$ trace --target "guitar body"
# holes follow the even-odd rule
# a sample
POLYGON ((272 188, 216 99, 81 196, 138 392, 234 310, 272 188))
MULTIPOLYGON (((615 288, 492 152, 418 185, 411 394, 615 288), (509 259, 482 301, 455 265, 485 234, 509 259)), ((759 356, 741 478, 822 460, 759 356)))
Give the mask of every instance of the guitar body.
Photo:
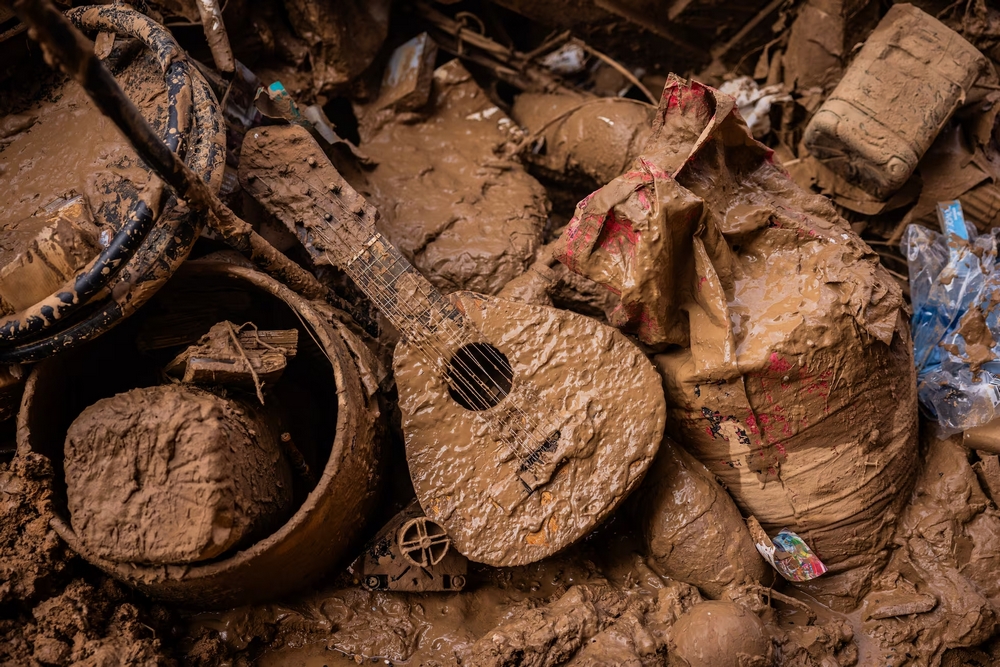
POLYGON ((528 305, 467 293, 451 296, 470 324, 509 360, 514 377, 510 395, 488 410, 469 410, 452 397, 446 377, 436 370, 423 351, 401 342, 395 350, 394 367, 410 474, 424 513, 445 527, 458 550, 472 560, 496 566, 522 565, 549 556, 588 533, 610 514, 642 478, 657 451, 664 432, 665 408, 660 376, 639 349, 616 330, 583 315, 542 306, 528 305), (555 467, 550 479, 529 493, 518 475, 521 462, 486 424, 522 393, 529 386, 526 410, 559 430, 559 442, 546 455, 555 467))
POLYGON ((340 267, 402 335, 393 359, 408 463, 418 500, 427 516, 444 526, 458 550, 472 560, 496 566, 514 566, 538 561, 583 537, 610 514, 642 478, 662 441, 666 407, 659 374, 641 351, 617 330, 576 313, 465 293, 446 297, 430 284, 375 228, 379 213, 343 179, 305 128, 292 125, 252 129, 245 137, 240 160, 240 184, 299 238, 316 263, 340 267))

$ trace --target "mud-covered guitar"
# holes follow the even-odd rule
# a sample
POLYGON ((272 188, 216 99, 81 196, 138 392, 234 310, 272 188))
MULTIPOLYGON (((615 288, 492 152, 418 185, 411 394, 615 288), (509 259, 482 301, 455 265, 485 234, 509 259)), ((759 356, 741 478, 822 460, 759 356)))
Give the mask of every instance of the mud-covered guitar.
POLYGON ((639 482, 659 447, 666 411, 660 380, 650 361, 620 332, 580 314, 463 292, 446 297, 434 287, 374 228, 378 212, 345 182, 307 131, 297 126, 273 126, 249 131, 243 144, 239 176, 245 189, 298 236, 316 262, 336 265, 346 272, 401 334, 393 360, 409 469, 423 512, 446 527, 457 549, 472 560, 498 566, 522 565, 552 554, 588 533, 613 510, 639 482))

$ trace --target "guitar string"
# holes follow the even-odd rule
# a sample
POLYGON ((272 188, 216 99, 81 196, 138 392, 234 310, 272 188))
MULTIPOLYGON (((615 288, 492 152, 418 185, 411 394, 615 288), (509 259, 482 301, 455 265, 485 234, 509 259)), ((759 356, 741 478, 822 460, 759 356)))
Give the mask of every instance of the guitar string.
MULTIPOLYGON (((383 270, 393 276, 393 281, 395 281, 407 272, 396 276, 392 270, 396 265, 401 266, 405 269, 408 264, 403 257, 392 257, 392 264, 386 265, 381 256, 372 255, 373 258, 383 270)), ((511 374, 507 374, 503 369, 506 360, 502 359, 497 351, 491 346, 488 345, 484 348, 491 353, 494 359, 493 365, 497 371, 501 371, 502 376, 509 382, 513 383, 512 368, 511 374)), ((479 360, 473 357, 473 360, 482 372, 493 384, 495 389, 507 394, 511 392, 498 384, 490 375, 489 370, 485 368, 479 360)), ((434 295, 425 291, 426 286, 418 279, 415 286, 426 302, 432 306, 436 306, 437 302, 434 299, 434 295)), ((448 343, 456 348, 465 343, 457 337, 457 333, 443 329, 442 333, 449 337, 448 343)), ((391 285, 380 274, 374 273, 364 275, 379 281, 381 286, 392 289, 391 285)), ((514 406, 521 412, 521 415, 533 429, 539 425, 518 406, 514 406)), ((412 319, 417 319, 417 315, 412 309, 408 310, 404 308, 398 308, 394 310, 397 313, 401 310, 412 319)), ((459 356, 454 362, 458 365, 462 365, 466 370, 472 372, 459 356)), ((413 339, 421 339, 420 331, 416 330, 411 330, 413 339)), ((355 241, 360 242, 357 233, 352 229, 347 229, 348 233, 352 233, 355 237, 355 241)), ((329 243, 329 238, 319 230, 315 230, 329 243)), ((338 228, 330 225, 339 236, 338 228)), ((443 322, 450 322, 451 318, 445 317, 443 322)), ((486 383, 477 378, 485 387, 486 383)), ((370 236, 364 240, 367 242, 370 238, 370 236)), ((388 302, 384 302, 388 307, 388 302)), ((440 353, 440 349, 435 351, 440 353)), ((350 265, 353 270, 353 264, 350 265)))
MULTIPOLYGON (((518 405, 516 400, 522 392, 507 390, 498 384, 479 360, 472 357, 476 364, 485 377, 493 383, 495 389, 502 393, 506 393, 513 400, 508 402, 513 410, 523 423, 523 438, 529 442, 535 439, 540 425, 518 405)), ((387 315, 393 315, 401 322, 409 323, 418 319, 418 314, 407 304, 401 305, 397 298, 394 305, 387 297, 385 300, 373 299, 387 315)), ((408 333, 415 346, 429 359, 443 359, 445 352, 433 344, 432 339, 420 335, 420 331, 410 324, 408 333), (433 355, 428 352, 428 348, 433 351, 433 355)), ((351 241, 362 246, 370 241, 372 235, 362 238, 351 224, 339 221, 340 225, 332 225, 328 219, 327 225, 340 239, 342 244, 348 247, 352 245, 351 241), (344 239, 342 231, 352 235, 354 239, 344 239)), ((511 436, 504 433, 504 428, 499 428, 496 435, 512 454, 523 463, 527 463, 518 453, 518 448, 530 457, 536 452, 523 442, 511 440, 511 436)), ((406 269, 405 259, 394 256, 391 265, 386 265, 381 256, 370 253, 374 261, 368 268, 374 268, 375 262, 383 271, 390 272, 398 265, 406 269)), ((324 198, 349 215, 362 218, 361 212, 349 209, 339 197, 335 199, 326 194, 326 188, 320 188, 324 198)), ((491 353, 497 363, 493 364, 503 377, 513 385, 512 368, 510 376, 503 372, 503 361, 496 350, 487 344, 484 348, 491 353)), ((357 282, 358 274, 352 262, 346 259, 341 263, 335 262, 324 252, 327 260, 334 264, 340 264, 357 282)), ((475 378, 486 390, 486 383, 482 381, 462 359, 456 356, 452 361, 457 366, 461 365, 471 378, 475 378)), ((362 276, 372 279, 387 291, 391 291, 390 285, 382 275, 373 272, 362 276)), ((417 279, 416 284, 417 290, 432 307, 437 305, 432 294, 424 291, 425 286, 417 279)), ((447 344, 454 345, 464 344, 457 333, 444 329, 443 333, 448 337, 447 344)), ((469 389, 474 392, 480 405, 489 406, 490 401, 479 392, 474 385, 470 383, 469 389)), ((476 404, 458 383, 448 382, 471 404, 476 404)), ((310 229, 332 246, 331 240, 318 228, 310 229)), ((444 316, 443 323, 452 323, 451 318, 444 316)), ((517 428, 515 424, 507 424, 511 432, 517 428)), ((393 282, 403 275, 403 274, 393 275, 393 282)), ((440 365, 438 371, 446 371, 440 365)), ((468 333, 461 330, 462 335, 468 333)), ((308 187, 308 182, 302 179, 308 187)), ((546 439, 541 439, 542 445, 546 439)))
MULTIPOLYGON (((435 348, 429 339, 420 336, 420 331, 410 326, 408 319, 399 315, 399 309, 393 306, 391 301, 382 299, 377 296, 369 295, 375 305, 390 315, 395 315, 410 331, 403 330, 403 334, 408 334, 415 347, 440 371, 446 371, 440 364, 444 356, 442 351, 435 348), (429 352, 428 348, 432 349, 433 353, 429 352)), ((522 463, 527 463, 526 458, 518 453, 518 449, 529 456, 533 453, 520 442, 512 441, 511 437, 502 432, 496 434, 503 445, 522 463)), ((465 390, 461 382, 449 383, 470 405, 482 405, 489 408, 489 400, 479 392, 475 385, 469 385, 469 389, 476 395, 474 401, 465 390)), ((367 276, 374 280, 380 280, 388 291, 389 285, 383 280, 373 275, 367 276)), ((312 230, 329 243, 329 238, 320 230, 312 230)), ((357 273, 352 267, 346 271, 357 281, 357 273)), ((325 250, 323 255, 332 263, 336 264, 325 250)), ((466 371, 471 373, 471 369, 465 366, 466 371)))
MULTIPOLYGON (((387 266, 384 262, 382 256, 376 256, 372 253, 373 258, 383 270, 393 276, 393 282, 403 275, 395 275, 393 268, 400 264, 404 269, 410 264, 403 258, 399 256, 392 257, 392 263, 387 266)), ((357 230, 349 224, 341 222, 339 226, 331 225, 328 220, 328 227, 332 228, 335 233, 343 239, 340 232, 342 227, 346 233, 353 235, 355 244, 365 244, 372 238, 370 233, 364 237, 360 237, 357 230)), ((511 368, 510 375, 503 371, 503 367, 506 363, 506 359, 501 358, 499 352, 489 344, 484 347, 494 359, 494 367, 501 372, 504 378, 513 385, 513 372, 511 368)), ((532 418, 518 405, 515 396, 512 407, 518 412, 530 431, 536 434, 540 424, 532 418)), ((416 280, 416 289, 430 306, 435 306, 438 302, 434 300, 434 295, 425 290, 429 285, 424 280, 416 280)), ((507 394, 515 393, 500 386, 490 375, 488 370, 474 356, 473 359, 476 364, 486 377, 493 382, 495 389, 507 394)), ((324 197, 343 210, 347 214, 352 214, 358 218, 362 218, 361 213, 349 209, 339 198, 335 199, 329 197, 323 190, 324 197)), ((457 333, 444 331, 449 338, 448 343, 456 348, 462 343, 457 333)), ((377 276, 382 286, 389 287, 389 285, 380 274, 371 274, 373 278, 377 276)), ((467 371, 472 370, 459 358, 455 360, 456 365, 461 364, 467 371)), ((417 319, 416 313, 411 309, 408 313, 411 319, 417 319)), ((414 338, 419 338, 419 332, 414 330, 414 338)), ((320 232, 320 233, 328 243, 330 239, 320 232)), ((349 260, 345 260, 345 264, 353 267, 349 260)), ((445 317, 445 322, 450 322, 450 318, 445 317)), ((438 348, 437 353, 442 353, 438 348)), ((517 394, 523 393, 518 390, 517 394)), ((376 234, 378 230, 373 230, 376 234)), ((450 307, 455 308, 450 303, 450 307)), ((350 246, 349 242, 345 244, 350 246)), ((363 220, 359 221, 363 224, 363 220)))
MULTIPOLYGON (((512 396, 511 406, 524 423, 525 439, 529 442, 536 439, 540 423, 531 418, 516 402, 522 392, 507 390, 494 380, 487 369, 474 357, 472 358, 485 377, 493 383, 494 389, 512 396)), ((341 239, 341 243, 349 247, 353 245, 363 245, 371 239, 370 234, 363 239, 350 224, 342 222, 338 225, 330 224, 326 225, 341 239), (354 239, 343 239, 342 231, 352 235, 354 239)), ((373 299, 388 315, 394 315, 404 323, 417 319, 417 313, 406 305, 402 306, 395 306, 387 299, 385 300, 373 299)), ((429 346, 440 359, 446 355, 441 349, 433 345, 432 339, 420 335, 420 331, 411 327, 409 333, 414 343, 426 356, 431 357, 427 349, 429 346)), ((407 273, 395 275, 392 271, 397 265, 406 268, 405 258, 393 256, 391 264, 386 265, 382 257, 371 253, 370 255, 374 261, 368 268, 373 268, 376 262, 379 268, 393 276, 393 282, 407 273)), ((502 373, 504 378, 513 385, 512 368, 510 376, 503 371, 504 362, 492 346, 486 345, 485 347, 495 359, 494 367, 502 373)), ((392 288, 380 273, 370 272, 362 276, 373 280, 389 292, 392 288)), ((457 333, 442 328, 442 332, 448 337, 447 343, 456 348, 463 344, 457 333)), ((426 286, 418 279, 415 286, 427 303, 433 306, 437 305, 431 294, 424 291, 426 286)), ((360 218, 361 214, 349 209, 341 200, 328 197, 324 192, 324 197, 348 214, 360 218)), ((468 374, 486 387, 486 383, 482 381, 460 357, 454 357, 453 363, 464 368, 468 374)), ((510 448, 513 444, 531 457, 535 450, 521 442, 512 443, 505 437, 503 442, 510 448)), ((345 258, 341 264, 360 285, 354 264, 345 258)), ((474 385, 469 388, 474 391, 480 403, 485 406, 489 406, 489 400, 477 391, 474 385)), ((311 229, 326 242, 331 245, 331 239, 318 228, 311 229)), ((453 321, 445 316, 443 322, 446 326, 453 321)), ((468 401, 468 395, 457 386, 457 388, 468 401)), ((329 261, 335 264, 328 254, 324 253, 329 261)), ((540 443, 544 444, 546 438, 542 438, 540 443)), ((396 304, 401 304, 397 298, 396 304)), ((440 372, 445 368, 439 367, 440 372)), ((378 230, 372 230, 375 234, 378 230)))
MULTIPOLYGON (((513 379, 513 371, 508 372, 503 370, 506 360, 501 357, 498 351, 491 346, 486 346, 486 350, 490 353, 493 358, 496 370, 500 371, 505 380, 512 383, 513 379)), ((385 272, 392 274, 392 269, 402 262, 404 269, 408 263, 404 258, 398 256, 392 258, 392 263, 388 265, 384 264, 383 260, 381 256, 374 258, 385 272)), ((434 295, 425 291, 427 285, 417 280, 416 289, 432 307, 440 303, 434 299, 434 295)), ((361 238, 355 228, 342 222, 340 227, 346 227, 345 231, 353 235, 355 243, 366 244, 371 237, 371 233, 361 238)), ((348 214, 352 214, 356 217, 361 218, 361 214, 350 209, 341 200, 326 197, 348 214)), ((450 332, 446 332, 453 337, 447 342, 454 344, 462 342, 450 332)), ((340 235, 339 228, 328 222, 328 226, 340 235)), ((480 364, 480 370, 487 374, 488 370, 480 364)), ((393 275, 393 280, 398 279, 402 275, 393 275)), ((410 316, 415 318, 416 314, 411 312, 410 316)), ((450 303, 448 307, 455 308, 450 303)), ((502 387, 495 387, 503 391, 502 387)), ((447 316, 445 320, 451 320, 447 316)), ((377 234, 377 229, 373 231, 377 234)), ((345 259, 345 263, 350 261, 345 259)), ((363 220, 359 221, 363 224, 363 220)))
MULTIPOLYGON (((513 384, 513 373, 512 369, 508 372, 503 370, 503 366, 507 363, 492 346, 487 345, 485 348, 493 357, 495 369, 501 373, 505 380, 513 384)), ((341 237, 340 228, 344 227, 346 232, 354 236, 354 243, 363 245, 371 239, 371 233, 364 237, 359 236, 357 230, 347 224, 343 223, 338 227, 328 223, 328 227, 332 228, 337 235, 341 237)), ((393 261, 390 265, 386 265, 381 256, 378 257, 372 256, 384 272, 392 274, 392 269, 398 265, 403 266, 404 270, 408 264, 404 258, 400 257, 393 257, 393 261)), ((426 285, 422 282, 418 280, 416 283, 416 288, 420 295, 423 296, 427 303, 432 306, 437 306, 440 300, 434 300, 434 295, 425 291, 426 285)), ((346 212, 360 218, 361 214, 349 209, 339 198, 335 200, 328 197, 326 198, 346 212)), ((444 331, 444 333, 450 337, 447 343, 460 347, 459 343, 466 344, 457 337, 454 332, 444 331)), ((479 361, 474 359, 482 372, 492 380, 488 371, 479 361)), ((372 274, 372 278, 378 277, 381 281, 381 286, 389 287, 389 283, 387 283, 381 275, 376 274, 372 274)), ((417 313, 411 310, 403 313, 414 319, 418 319, 417 313)), ((494 388, 509 394, 509 390, 506 390, 494 381, 494 388)), ((329 243, 330 239, 320 232, 318 233, 329 243)), ((413 330, 413 337, 417 339, 419 331, 413 330)), ((397 280, 403 274, 397 275, 393 275, 393 280, 397 280)), ((344 264, 353 266, 350 261, 345 259, 344 264)), ((445 316, 444 321, 449 321, 452 319, 445 316)), ((351 246, 350 241, 344 244, 351 246)), ((452 309, 455 306, 448 304, 452 309)), ((400 309, 397 309, 397 315, 400 309)), ((469 370, 466 365, 466 370, 469 370)))
MULTIPOLYGON (((440 373, 447 371, 441 364, 441 360, 444 356, 444 352, 437 348, 426 339, 420 339, 416 330, 411 330, 410 340, 437 369, 440 373)), ((527 464, 527 458, 531 455, 532 451, 500 430, 496 435, 502 444, 523 464, 527 464)), ((461 382, 448 382, 470 405, 478 405, 489 406, 489 400, 479 392, 475 386, 470 383, 468 387, 475 395, 475 401, 465 390, 461 382)), ((393 307, 389 301, 384 301, 370 297, 377 307, 390 314, 395 314, 399 311, 393 307)), ((471 374, 471 370, 462 363, 466 371, 471 374)), ((324 253, 328 260, 333 262, 328 253, 324 253)), ((400 317, 401 321, 406 322, 406 318, 400 317)))

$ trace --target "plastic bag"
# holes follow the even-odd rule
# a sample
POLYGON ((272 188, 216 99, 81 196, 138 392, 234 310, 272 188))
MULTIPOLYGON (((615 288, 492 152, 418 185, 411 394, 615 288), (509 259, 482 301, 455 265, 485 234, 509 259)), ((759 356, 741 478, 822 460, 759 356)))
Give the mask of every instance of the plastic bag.
POLYGON ((946 234, 913 224, 907 228, 900 246, 909 263, 911 296, 913 307, 912 327, 914 343, 914 359, 918 375, 918 394, 921 405, 939 424, 941 437, 987 423, 1000 415, 1000 346, 996 343, 1000 331, 1000 271, 996 271, 997 231, 980 236, 963 221, 959 202, 950 202, 940 209, 946 234))

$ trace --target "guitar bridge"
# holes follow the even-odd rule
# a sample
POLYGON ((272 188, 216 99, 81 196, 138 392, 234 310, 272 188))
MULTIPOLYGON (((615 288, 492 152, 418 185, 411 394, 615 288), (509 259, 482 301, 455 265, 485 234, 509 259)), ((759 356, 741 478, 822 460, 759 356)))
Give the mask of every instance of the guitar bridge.
POLYGON ((550 475, 542 475, 539 469, 547 463, 548 453, 555 450, 561 435, 560 431, 556 430, 544 440, 540 446, 531 452, 521 464, 518 471, 518 476, 532 491, 549 480, 550 475))

